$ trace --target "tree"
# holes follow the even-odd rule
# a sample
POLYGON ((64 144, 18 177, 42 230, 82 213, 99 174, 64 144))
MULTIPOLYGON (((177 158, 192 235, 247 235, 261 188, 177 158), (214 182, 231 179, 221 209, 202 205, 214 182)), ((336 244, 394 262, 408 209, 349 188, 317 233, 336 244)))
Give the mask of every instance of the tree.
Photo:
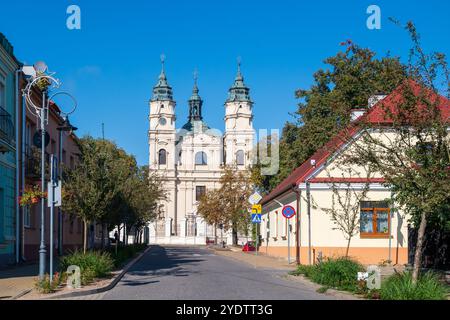
POLYGON ((131 212, 131 207, 130 200, 131 194, 127 192, 127 188, 131 183, 136 175, 137 166, 135 158, 116 146, 115 144, 107 140, 101 139, 95 139, 89 136, 87 136, 79 140, 80 156, 79 163, 72 170, 64 170, 63 181, 64 200, 63 201, 63 210, 68 213, 79 217, 83 220, 84 228, 83 249, 85 253, 87 249, 87 230, 88 224, 99 221, 103 224, 111 221, 122 213, 122 219, 129 216, 131 212))
MULTIPOLYGON (((337 183, 331 181, 332 199, 332 204, 330 208, 321 208, 321 210, 330 215, 330 217, 336 227, 335 228, 343 233, 346 240, 347 240, 347 244, 345 256, 348 257, 351 240, 354 236, 358 234, 360 230, 360 204, 361 200, 365 199, 368 191, 369 191, 369 183, 366 182, 361 189, 354 189, 351 182, 337 183)), ((348 177, 352 177, 358 174, 352 168, 339 166, 342 170, 342 178, 348 177)), ((370 178, 370 174, 367 174, 366 179, 370 178)))
POLYGON ((127 221, 127 226, 128 230, 134 229, 136 233, 136 238, 140 238, 138 236, 142 229, 148 222, 157 218, 158 210, 158 201, 166 199, 166 196, 164 190, 158 176, 153 173, 149 173, 148 166, 144 166, 137 169, 136 173, 131 180, 130 187, 131 185, 129 200, 130 209, 127 221))
POLYGON ((308 90, 298 89, 295 94, 300 101, 297 111, 292 114, 294 121, 286 123, 283 129, 280 144, 280 170, 277 175, 265 177, 260 186, 267 190, 271 190, 285 178, 297 167, 307 159, 350 121, 350 110, 354 108, 367 108, 367 100, 373 94, 390 92, 402 82, 406 76, 405 66, 402 65, 398 57, 385 56, 380 59, 376 59, 376 53, 369 49, 360 47, 348 40, 340 44, 346 49, 334 56, 327 58, 324 62, 331 68, 321 69, 314 73, 314 83, 308 90))
POLYGON ((220 179, 220 188, 216 190, 210 190, 199 200, 198 210, 199 214, 204 218, 206 222, 215 225, 219 224, 223 225, 224 230, 232 230, 233 234, 233 244, 237 244, 237 236, 238 230, 247 234, 249 230, 250 216, 249 214, 250 206, 248 199, 252 192, 254 184, 251 179, 249 171, 238 170, 234 167, 226 166, 220 179))
POLYGON ((450 208, 450 186, 449 181, 450 153, 448 129, 449 99, 449 77, 445 55, 438 53, 426 54, 421 47, 420 40, 413 23, 409 22, 406 26, 413 42, 413 47, 410 52, 408 71, 408 78, 397 91, 397 98, 391 103, 381 102, 384 118, 383 124, 364 123, 364 134, 354 145, 354 150, 347 160, 348 162, 367 165, 372 171, 380 173, 393 193, 393 201, 410 217, 410 221, 418 230, 414 261, 413 280, 416 284, 421 264, 425 231, 428 224, 439 229, 449 224, 450 208), (446 97, 439 96, 441 90, 446 97), (438 83, 443 79, 443 85, 438 83))

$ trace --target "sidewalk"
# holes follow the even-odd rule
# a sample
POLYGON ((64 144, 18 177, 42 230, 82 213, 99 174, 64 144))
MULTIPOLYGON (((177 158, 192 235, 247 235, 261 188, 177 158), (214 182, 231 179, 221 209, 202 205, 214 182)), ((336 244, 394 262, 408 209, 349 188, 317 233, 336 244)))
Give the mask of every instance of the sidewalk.
POLYGON ((216 250, 216 249, 212 247, 210 249, 215 251, 216 254, 225 256, 250 264, 256 268, 267 269, 273 269, 284 270, 288 271, 296 269, 295 261, 291 261, 290 265, 286 260, 273 257, 265 255, 259 252, 257 256, 254 252, 243 252, 241 248, 235 247, 230 247, 228 251, 216 250))
POLYGON ((25 293, 34 287, 34 284, 38 276, 39 268, 38 264, 31 264, 29 265, 21 265, 5 269, 0 269, 0 299, 11 299, 17 296, 25 293))

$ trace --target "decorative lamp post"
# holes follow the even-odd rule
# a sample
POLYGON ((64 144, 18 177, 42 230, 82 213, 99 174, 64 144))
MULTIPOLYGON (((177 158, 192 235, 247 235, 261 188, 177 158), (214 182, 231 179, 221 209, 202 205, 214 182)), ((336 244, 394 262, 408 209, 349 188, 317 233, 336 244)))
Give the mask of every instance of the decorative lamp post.
MULTIPOLYGON (((35 74, 30 77, 27 84, 22 93, 28 110, 40 120, 39 125, 41 136, 41 192, 45 193, 45 158, 46 136, 46 126, 48 122, 49 104, 56 95, 68 95, 74 102, 74 106, 71 111, 65 114, 71 113, 76 109, 77 104, 73 96, 65 92, 59 91, 49 96, 50 92, 60 87, 60 81, 54 77, 53 78, 54 73, 49 73, 47 65, 42 61, 38 61, 34 65, 35 74), (33 99, 35 88, 38 88, 42 94, 42 100, 40 105, 33 99)), ((45 266, 46 250, 45 245, 45 199, 41 198, 40 244, 39 249, 39 279, 44 279, 45 271, 46 267, 45 266)), ((53 230, 50 230, 50 263, 52 264, 53 252, 52 248, 53 238, 53 230)), ((53 277, 50 274, 50 279, 53 277)), ((52 270, 52 266, 49 269, 52 270)))

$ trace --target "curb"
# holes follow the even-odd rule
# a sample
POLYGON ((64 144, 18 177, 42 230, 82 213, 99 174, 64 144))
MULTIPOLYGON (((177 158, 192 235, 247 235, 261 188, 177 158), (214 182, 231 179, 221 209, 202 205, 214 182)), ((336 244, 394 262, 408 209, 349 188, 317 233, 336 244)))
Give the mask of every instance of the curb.
POLYGON ((33 290, 31 289, 27 289, 25 290, 24 290, 15 296, 11 297, 10 300, 14 300, 18 299, 23 296, 27 294, 33 290))
MULTIPOLYGON (((150 246, 146 249, 135 258, 126 265, 119 274, 115 276, 111 283, 105 286, 99 288, 91 289, 83 291, 76 291, 53 296, 49 297, 45 297, 38 300, 55 299, 60 299, 72 297, 76 297, 94 294, 104 292, 110 290, 116 286, 117 284, 133 265, 141 259, 147 252, 153 248, 153 246, 150 246)), ((31 291, 31 289, 19 296, 21 297, 31 291)), ((17 296, 12 299, 17 299, 17 296)))
MULTIPOLYGON (((340 300, 368 300, 363 297, 358 295, 353 294, 349 292, 339 290, 331 288, 330 288, 325 292, 320 294, 331 296, 338 298, 340 300)), ((301 277, 288 274, 286 274, 284 278, 303 283, 309 286, 317 292, 317 290, 323 286, 312 281, 303 276, 301 277)))

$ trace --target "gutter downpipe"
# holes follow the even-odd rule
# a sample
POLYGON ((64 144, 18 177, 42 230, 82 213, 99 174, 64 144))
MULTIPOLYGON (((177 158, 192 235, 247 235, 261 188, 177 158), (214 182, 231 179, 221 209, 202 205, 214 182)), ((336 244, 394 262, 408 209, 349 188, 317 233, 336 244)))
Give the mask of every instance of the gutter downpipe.
POLYGON ((296 184, 294 187, 293 185, 293 190, 296 194, 296 212, 297 210, 296 219, 296 264, 300 266, 300 252, 301 240, 300 236, 301 228, 300 222, 301 224, 300 213, 300 207, 301 191, 297 188, 296 184))
POLYGON ((20 68, 15 71, 15 132, 15 146, 16 148, 15 153, 16 159, 15 180, 15 190, 16 198, 15 196, 16 210, 16 217, 15 234, 16 232, 15 241, 15 261, 17 265, 20 261, 20 238, 21 240, 20 231, 20 214, 21 212, 18 199, 20 190, 19 185, 19 168, 20 164, 19 159, 19 150, 18 146, 19 134, 19 76, 20 68))
MULTIPOLYGON (((22 184, 20 189, 24 191, 26 182, 25 180, 26 160, 25 162, 26 154, 25 146, 26 124, 26 105, 25 101, 22 96, 22 102, 21 106, 22 110, 22 139, 21 143, 22 145, 21 149, 22 157, 21 168, 22 166, 21 175, 21 180, 22 184)), ((28 260, 25 257, 25 228, 23 222, 21 228, 22 239, 21 237, 22 249, 21 251, 22 255, 22 260, 24 261, 28 260)))
POLYGON ((311 248, 311 207, 310 188, 310 184, 309 179, 308 177, 305 181, 306 185, 307 209, 308 221, 308 259, 309 265, 312 265, 311 248))

